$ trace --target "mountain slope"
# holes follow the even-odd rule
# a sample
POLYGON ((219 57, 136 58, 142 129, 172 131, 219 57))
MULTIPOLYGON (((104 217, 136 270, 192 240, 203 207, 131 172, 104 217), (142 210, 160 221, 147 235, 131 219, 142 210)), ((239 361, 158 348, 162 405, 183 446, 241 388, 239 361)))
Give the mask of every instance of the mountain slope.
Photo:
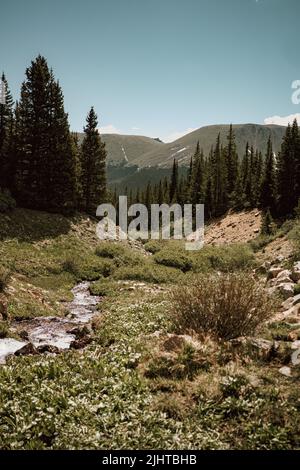
MULTIPOLYGON (((229 128, 229 125, 213 125, 200 128, 182 137, 171 143, 163 143, 151 138, 143 136, 111 134, 103 134, 102 138, 106 145, 108 153, 108 164, 114 164, 136 165, 139 167, 151 167, 156 166, 166 168, 171 166, 175 157, 181 165, 188 165, 191 156, 194 152, 197 142, 199 141, 206 156, 215 142, 218 134, 220 133, 222 143, 225 144, 229 128)), ((238 154, 242 157, 247 142, 255 148, 265 153, 269 135, 271 135, 274 150, 277 155, 286 128, 281 126, 271 125, 245 124, 233 125, 235 131, 238 154)), ((79 139, 83 139, 83 134, 79 134, 79 139)))
MULTIPOLYGON (((206 156, 215 142, 218 134, 220 133, 221 141, 225 145, 229 127, 228 125, 215 125, 203 127, 194 131, 171 143, 162 145, 148 152, 133 160, 133 163, 139 166, 156 166, 166 167, 171 166, 174 158, 176 158, 180 164, 188 164, 191 156, 194 152, 198 140, 206 156)), ((247 142, 255 148, 265 152, 270 133, 274 150, 277 154, 280 148, 281 142, 286 129, 285 127, 272 125, 268 126, 252 124, 246 124, 242 125, 234 125, 238 153, 241 157, 245 150, 245 146, 247 142)))

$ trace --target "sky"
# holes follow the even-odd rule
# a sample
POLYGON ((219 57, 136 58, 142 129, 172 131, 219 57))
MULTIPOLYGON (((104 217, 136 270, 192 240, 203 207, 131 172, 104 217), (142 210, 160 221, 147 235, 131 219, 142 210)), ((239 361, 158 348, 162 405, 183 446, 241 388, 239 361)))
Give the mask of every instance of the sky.
POLYGON ((20 86, 25 77, 25 70, 39 53, 46 57, 63 89, 66 107, 72 131, 82 131, 88 110, 93 105, 98 115, 101 131, 145 135, 171 141, 190 131, 205 125, 232 123, 273 123, 286 124, 295 115, 300 118, 300 105, 292 102, 292 83, 300 78, 300 49, 299 34, 300 0, 77 0, 0 0, 0 70, 5 72, 15 99, 19 96, 20 86))

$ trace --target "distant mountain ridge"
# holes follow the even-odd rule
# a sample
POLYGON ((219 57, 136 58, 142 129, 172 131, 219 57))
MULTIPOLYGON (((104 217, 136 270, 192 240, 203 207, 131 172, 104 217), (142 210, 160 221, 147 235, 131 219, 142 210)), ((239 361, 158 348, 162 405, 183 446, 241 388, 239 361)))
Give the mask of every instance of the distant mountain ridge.
MULTIPOLYGON (((111 134, 103 134, 102 138, 106 145, 108 153, 108 163, 113 165, 117 164, 130 165, 136 165, 141 168, 152 167, 168 168, 172 165, 174 158, 182 165, 188 165, 191 157, 193 154, 198 140, 206 156, 214 144, 219 133, 220 133, 221 141, 225 145, 229 127, 229 125, 212 125, 200 128, 170 143, 164 143, 160 142, 155 139, 143 136, 111 134)), ((274 152, 277 154, 280 149, 281 143, 287 127, 272 125, 246 124, 237 124, 233 125, 235 133, 238 154, 242 157, 247 142, 256 149, 260 150, 265 154, 268 139, 271 134, 274 152)), ((81 140, 84 134, 79 134, 81 140)))

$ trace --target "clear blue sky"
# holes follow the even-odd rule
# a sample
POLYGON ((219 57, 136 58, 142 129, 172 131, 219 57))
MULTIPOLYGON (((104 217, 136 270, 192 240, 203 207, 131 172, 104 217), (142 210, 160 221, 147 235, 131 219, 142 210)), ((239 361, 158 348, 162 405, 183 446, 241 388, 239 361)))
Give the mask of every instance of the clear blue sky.
POLYGON ((300 106, 291 103, 291 82, 300 78, 300 45, 299 36, 300 0, 45 0, 2 0, 0 11, 0 69, 5 71, 15 98, 17 98, 26 67, 37 54, 45 55, 63 87, 65 103, 73 130, 81 131, 89 106, 94 105, 99 117, 101 126, 114 128, 125 133, 134 133, 166 138, 186 130, 208 124, 252 122, 263 123, 265 118, 276 115, 283 116, 300 112, 300 106))

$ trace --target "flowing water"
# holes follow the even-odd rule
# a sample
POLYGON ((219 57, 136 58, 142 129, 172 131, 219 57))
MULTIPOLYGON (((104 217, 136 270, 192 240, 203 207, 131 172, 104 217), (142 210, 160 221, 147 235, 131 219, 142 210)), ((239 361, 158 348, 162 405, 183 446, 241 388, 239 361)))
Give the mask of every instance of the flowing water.
POLYGON ((71 343, 77 338, 74 329, 89 323, 95 315, 100 298, 90 294, 88 282, 82 282, 73 288, 72 292, 74 297, 72 302, 67 304, 68 316, 63 318, 57 317, 38 317, 24 321, 14 322, 12 326, 17 332, 21 332, 26 334, 26 340, 21 341, 10 338, 0 339, 0 364, 5 362, 7 356, 15 353, 29 343, 33 344, 37 348, 43 346, 48 346, 64 350, 70 348, 71 343))

